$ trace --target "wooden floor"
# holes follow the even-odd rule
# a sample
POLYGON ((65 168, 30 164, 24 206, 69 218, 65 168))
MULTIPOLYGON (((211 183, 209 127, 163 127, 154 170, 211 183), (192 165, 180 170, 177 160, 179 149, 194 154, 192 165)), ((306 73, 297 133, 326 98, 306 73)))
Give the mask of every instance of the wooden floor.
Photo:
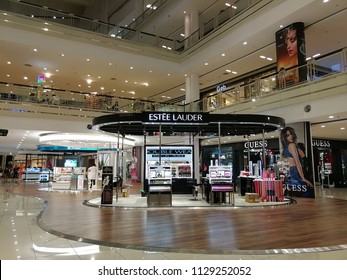
POLYGON ((274 249, 286 249, 328 247, 347 244, 347 201, 329 198, 311 199, 297 199, 297 204, 277 207, 252 208, 248 207, 236 208, 231 207, 213 208, 205 207, 197 209, 171 208, 127 209, 84 206, 83 201, 100 196, 98 191, 73 193, 67 192, 47 192, 37 191, 37 185, 21 183, 9 191, 13 193, 39 197, 47 201, 47 206, 41 216, 40 225, 45 230, 62 237, 102 245, 145 250, 210 253, 230 253, 236 250, 250 250, 254 253, 274 249))

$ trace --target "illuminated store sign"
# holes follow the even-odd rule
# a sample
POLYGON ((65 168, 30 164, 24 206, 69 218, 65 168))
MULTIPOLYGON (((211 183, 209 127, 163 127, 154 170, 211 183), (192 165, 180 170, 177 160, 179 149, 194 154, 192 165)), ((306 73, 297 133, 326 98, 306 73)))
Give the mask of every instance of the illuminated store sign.
POLYGON ((267 141, 265 140, 263 145, 263 142, 264 141, 255 141, 245 142, 244 144, 244 148, 247 149, 254 149, 263 148, 264 145, 265 149, 267 146, 267 141))
POLYGON ((216 87, 216 91, 219 92, 223 91, 227 89, 227 86, 225 85, 220 85, 216 87))
POLYGON ((172 147, 164 146, 160 148, 157 146, 153 146, 155 147, 146 147, 146 160, 149 161, 158 161, 160 156, 162 161, 181 161, 183 162, 188 161, 188 162, 192 161, 192 153, 193 155, 192 147, 172 147))
POLYGON ((177 123, 190 122, 196 122, 200 123, 203 122, 204 116, 204 114, 200 113, 181 113, 161 112, 159 113, 146 113, 149 114, 147 118, 149 122, 173 122, 177 123))
POLYGON ((312 140, 312 146, 315 147, 321 147, 326 148, 331 146, 330 143, 330 141, 328 140, 312 140))

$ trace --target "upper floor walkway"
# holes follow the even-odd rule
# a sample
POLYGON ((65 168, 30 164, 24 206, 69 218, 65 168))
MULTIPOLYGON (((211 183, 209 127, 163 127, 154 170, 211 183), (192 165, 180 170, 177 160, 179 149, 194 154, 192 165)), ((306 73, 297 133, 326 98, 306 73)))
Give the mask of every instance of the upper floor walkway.
MULTIPOLYGON (((307 78, 295 84, 282 83, 283 76, 276 74, 259 79, 252 82, 220 89, 213 93, 195 102, 183 105, 179 104, 161 103, 151 101, 116 97, 107 95, 84 93, 46 87, 44 85, 34 86, 18 85, 0 81, 0 106, 1 114, 19 114, 23 115, 42 114, 49 116, 64 116, 93 118, 100 115, 118 112, 165 111, 199 111, 215 113, 259 113, 266 112, 272 109, 279 108, 312 100, 316 100, 347 94, 347 85, 346 62, 347 50, 343 49, 310 61, 300 68, 304 69, 307 74, 307 78), (58 98, 53 98, 54 94, 58 98)), ((289 71, 301 71, 298 67, 289 71)))

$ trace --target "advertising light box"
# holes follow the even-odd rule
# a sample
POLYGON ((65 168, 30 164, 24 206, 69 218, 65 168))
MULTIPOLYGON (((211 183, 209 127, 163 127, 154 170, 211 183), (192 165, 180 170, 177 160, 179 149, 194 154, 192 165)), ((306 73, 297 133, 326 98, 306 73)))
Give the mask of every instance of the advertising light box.
POLYGON ((146 149, 146 161, 155 161, 155 162, 159 161, 159 159, 163 162, 177 162, 175 161, 184 162, 192 162, 193 158, 193 151, 191 146, 160 146, 162 147, 156 146, 147 146, 146 149))

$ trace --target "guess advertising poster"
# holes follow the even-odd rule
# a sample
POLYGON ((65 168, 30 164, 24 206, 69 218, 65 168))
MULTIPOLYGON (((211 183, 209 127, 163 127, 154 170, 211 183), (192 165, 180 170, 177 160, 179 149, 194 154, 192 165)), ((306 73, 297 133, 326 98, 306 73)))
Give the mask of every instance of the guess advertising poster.
POLYGON ((276 43, 277 65, 277 71, 279 74, 279 87, 282 88, 291 85, 295 84, 301 81, 306 80, 306 71, 305 67, 297 68, 298 66, 306 65, 305 37, 304 32, 304 25, 301 21, 290 25, 276 32, 276 43))
POLYGON ((284 180, 285 196, 298 197, 313 198, 315 197, 314 184, 313 156, 312 149, 312 144, 310 126, 310 122, 291 123, 281 131, 281 157, 278 161, 279 173, 284 180))

